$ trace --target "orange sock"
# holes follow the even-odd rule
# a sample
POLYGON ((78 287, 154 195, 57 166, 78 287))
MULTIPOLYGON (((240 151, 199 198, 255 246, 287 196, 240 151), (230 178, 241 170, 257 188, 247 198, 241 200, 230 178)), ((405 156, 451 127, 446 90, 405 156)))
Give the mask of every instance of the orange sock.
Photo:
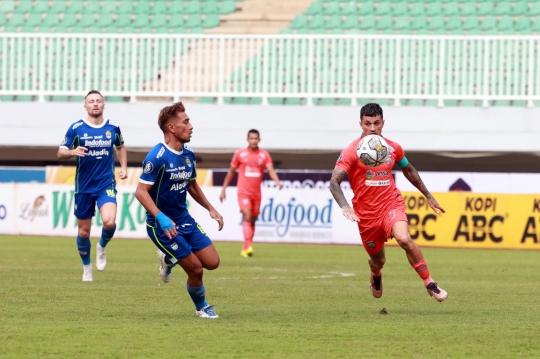
POLYGON ((244 245, 243 250, 245 250, 252 246, 252 242, 254 234, 254 228, 255 230, 254 224, 253 226, 251 222, 243 222, 242 225, 243 229, 244 241, 244 245))
POLYGON ((424 259, 423 260, 413 265, 412 266, 423 280, 426 287, 429 283, 434 282, 430 275, 430 273, 426 263, 424 259))

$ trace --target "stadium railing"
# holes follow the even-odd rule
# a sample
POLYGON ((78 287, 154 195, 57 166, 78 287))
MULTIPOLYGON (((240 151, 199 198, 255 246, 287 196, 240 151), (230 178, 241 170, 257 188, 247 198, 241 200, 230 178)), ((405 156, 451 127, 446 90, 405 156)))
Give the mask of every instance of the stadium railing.
POLYGON ((437 106, 449 105, 454 101, 477 101, 484 106, 489 106, 494 102, 512 101, 530 107, 540 104, 540 36, 456 36, 404 35, 191 35, 27 34, 0 34, 0 100, 6 101, 15 98, 34 98, 40 102, 58 98, 80 98, 90 89, 98 89, 109 96, 123 97, 133 102, 145 97, 196 98, 213 98, 220 104, 231 98, 253 98, 264 104, 283 98, 310 105, 317 99, 330 99, 354 105, 368 99, 387 99, 398 106, 405 100, 411 101, 422 100, 437 106))

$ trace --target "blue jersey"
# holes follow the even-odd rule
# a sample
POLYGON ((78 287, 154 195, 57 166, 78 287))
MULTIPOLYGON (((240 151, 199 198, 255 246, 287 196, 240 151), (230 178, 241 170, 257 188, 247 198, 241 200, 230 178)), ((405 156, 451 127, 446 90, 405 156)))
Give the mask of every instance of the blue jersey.
POLYGON ((87 148, 88 150, 85 157, 76 157, 76 166, 75 193, 97 193, 107 189, 115 189, 114 161, 114 148, 122 147, 124 143, 119 126, 115 123, 109 120, 105 120, 100 126, 93 125, 84 120, 79 120, 71 125, 68 130, 60 147, 61 148, 73 149, 79 146, 87 148))
MULTIPOLYGON (((144 184, 153 185, 149 193, 152 199, 160 211, 177 223, 188 214, 186 200, 187 192, 191 181, 196 179, 195 156, 193 152, 185 145, 181 152, 173 150, 164 143, 160 143, 153 148, 148 154, 143 162, 143 172, 139 181, 144 184)), ((153 227, 155 224, 155 219, 151 214, 147 212, 147 223, 153 227)))

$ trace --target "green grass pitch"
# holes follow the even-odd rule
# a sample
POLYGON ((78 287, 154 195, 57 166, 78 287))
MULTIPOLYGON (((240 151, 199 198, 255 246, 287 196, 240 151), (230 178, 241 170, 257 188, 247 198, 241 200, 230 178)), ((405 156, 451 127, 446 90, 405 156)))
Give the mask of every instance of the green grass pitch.
MULTIPOLYGON (((429 296, 400 248, 387 248, 387 263, 383 272, 384 296, 375 300, 369 291, 367 257, 362 247, 342 246, 256 244, 254 258, 239 257, 240 243, 215 243, 222 259, 220 269, 204 273, 208 299, 221 317, 216 320, 198 319, 185 288, 185 274, 178 268, 174 268, 171 282, 164 285, 159 277, 154 245, 148 240, 115 240, 107 247, 108 265, 104 272, 94 271, 94 282, 83 284, 81 266, 74 239, 0 236, 0 358, 146 358, 150 357, 209 358, 379 358, 395 357, 416 358, 454 358, 459 357, 497 358, 540 357, 540 252, 511 251, 423 249, 433 276, 450 295, 442 305, 429 296), (379 314, 385 307, 388 314, 379 314)), ((91 259, 95 259, 95 240, 91 259)))

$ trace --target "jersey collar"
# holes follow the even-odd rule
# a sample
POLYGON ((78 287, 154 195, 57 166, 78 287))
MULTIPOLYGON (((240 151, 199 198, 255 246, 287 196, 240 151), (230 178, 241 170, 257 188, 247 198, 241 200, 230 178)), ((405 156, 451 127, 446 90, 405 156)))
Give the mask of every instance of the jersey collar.
POLYGON ((183 153, 183 148, 182 151, 177 151, 171 148, 163 141, 161 143, 170 151, 177 155, 182 155, 183 153))
POLYGON ((85 119, 82 119, 84 123, 88 125, 89 127, 96 128, 101 128, 105 126, 105 125, 108 121, 108 119, 104 119, 103 123, 102 124, 97 126, 92 124, 85 119))

